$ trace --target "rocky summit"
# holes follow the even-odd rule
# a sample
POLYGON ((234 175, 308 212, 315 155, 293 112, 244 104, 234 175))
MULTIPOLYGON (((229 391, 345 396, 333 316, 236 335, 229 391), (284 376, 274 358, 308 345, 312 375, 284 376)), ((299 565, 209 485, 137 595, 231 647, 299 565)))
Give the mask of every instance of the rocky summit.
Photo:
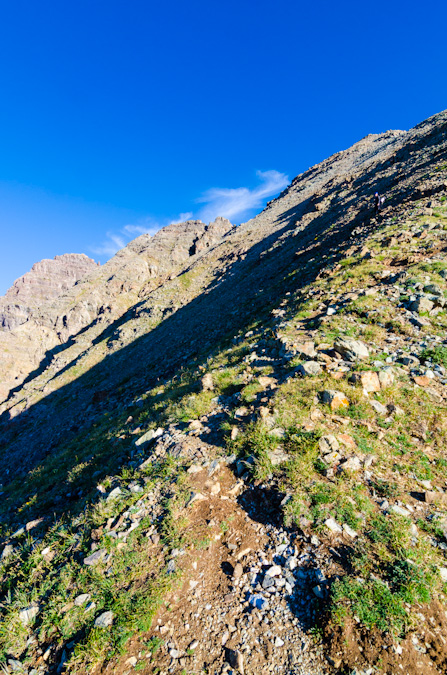
POLYGON ((273 674, 439 675, 447 672, 447 110, 410 129, 369 136, 300 175, 255 218, 235 228, 223 217, 208 225, 196 220, 168 226, 152 237, 138 237, 101 268, 79 255, 64 261, 70 281, 42 282, 17 282, 2 303, 3 400, 1 404, 0 663, 4 673, 52 674, 75 673, 273 674), (381 209, 374 206, 374 193, 386 197, 381 209))
POLYGON ((0 347, 3 357, 0 361, 0 401, 5 399, 13 388, 22 383, 30 373, 43 368, 55 352, 73 336, 92 324, 99 325, 102 329, 118 318, 148 292, 165 281, 192 256, 198 255, 223 236, 232 226, 227 219, 219 218, 208 226, 198 220, 170 225, 153 236, 142 234, 101 267, 85 255, 68 254, 36 263, 29 272, 17 280, 0 301, 0 347))

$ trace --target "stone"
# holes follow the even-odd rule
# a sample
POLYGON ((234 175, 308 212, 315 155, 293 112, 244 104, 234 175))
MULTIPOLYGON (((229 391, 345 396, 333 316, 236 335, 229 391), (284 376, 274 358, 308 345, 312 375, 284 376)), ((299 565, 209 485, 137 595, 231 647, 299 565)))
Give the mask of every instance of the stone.
POLYGON ((244 659, 243 655, 240 651, 236 650, 228 650, 227 655, 230 666, 235 669, 242 675, 244 675, 244 659))
POLYGON ((240 432, 238 427, 237 426, 233 426, 231 429, 230 438, 234 441, 239 436, 240 432))
POLYGON ((92 594, 88 593, 84 593, 77 596, 74 601, 74 605, 79 607, 86 603, 86 602, 90 600, 92 594))
POLYGON ((275 577, 280 576, 282 573, 281 567, 278 565, 272 565, 266 572, 266 576, 275 577))
POLYGON ((283 640, 278 636, 277 638, 276 636, 274 643, 275 647, 281 647, 285 644, 283 640))
POLYGON ((429 284, 425 286, 424 285, 423 291, 430 294, 438 296, 443 296, 443 290, 439 284, 429 284))
POLYGON ((378 401, 374 399, 370 401, 370 404, 376 412, 380 415, 386 415, 388 412, 387 407, 378 401))
POLYGON ((418 366, 420 365, 420 361, 416 356, 412 355, 406 355, 399 358, 399 363, 413 368, 418 366))
POLYGON ((436 504, 442 506, 447 506, 447 493, 427 490, 423 493, 424 495, 424 501, 428 504, 436 504))
POLYGON ((361 460, 356 456, 352 456, 347 459, 340 464, 339 469, 340 471, 355 472, 359 471, 362 467, 361 460))
POLYGON ((342 526, 343 531, 346 535, 352 539, 356 538, 358 535, 358 533, 345 523, 342 526))
POLYGON ((155 429, 157 430, 151 429, 137 439, 134 443, 135 446, 141 449, 143 449, 163 434, 164 430, 160 428, 155 429))
POLYGON ((305 357, 314 358, 317 354, 315 347, 315 343, 312 341, 306 341, 301 343, 295 344, 294 347, 299 357, 305 357))
POLYGON ((7 544, 2 551, 1 560, 5 560, 9 557, 14 553, 14 549, 13 545, 9 544, 7 544))
POLYGON ((89 566, 93 566, 103 561, 107 554, 107 550, 105 549, 98 549, 88 557, 84 558, 83 562, 84 564, 89 566))
POLYGON ((114 618, 114 613, 111 611, 108 611, 104 612, 96 618, 94 623, 95 627, 101 628, 105 628, 110 626, 113 622, 114 618))
POLYGON ((322 371, 320 364, 316 361, 308 361, 302 364, 297 367, 295 373, 303 377, 308 376, 314 376, 319 375, 322 371))
POLYGON ((325 455, 323 455, 323 462, 329 466, 330 466, 334 464, 340 459, 340 453, 335 450, 334 452, 329 452, 325 455))
POLYGON ((338 534, 343 532, 342 527, 336 522, 334 518, 331 517, 324 522, 324 523, 327 528, 334 534, 338 534))
POLYGON ((131 656, 133 657, 129 657, 125 662, 125 665, 130 665, 128 666, 135 667, 137 664, 138 660, 135 656, 131 656))
POLYGON ((313 591, 314 595, 320 599, 322 599, 325 597, 325 593, 321 585, 318 585, 312 588, 312 593, 313 591))
POLYGON ((410 511, 407 509, 398 505, 394 505, 390 506, 389 511, 401 516, 406 517, 410 517, 410 511))
POLYGON ((192 505, 193 503, 204 500, 207 498, 199 492, 197 492, 193 491, 189 499, 186 504, 186 508, 192 505))
POLYGON ((418 313, 419 314, 429 312, 433 309, 434 303, 430 299, 423 295, 419 295, 410 305, 410 310, 418 313))
POLYGON ((213 391, 214 389, 214 385, 213 378, 211 373, 207 373, 202 377, 201 382, 202 391, 213 391))
POLYGON ((350 361, 363 360, 369 359, 369 351, 367 346, 363 342, 347 337, 338 337, 334 344, 334 350, 345 358, 350 361))
POLYGON ((276 388, 277 382, 276 378, 265 376, 259 376, 258 379, 259 384, 265 389, 270 388, 276 388))
POLYGON ((236 563, 233 570, 233 578, 237 580, 240 579, 243 574, 243 567, 241 563, 236 563))
POLYGON ((332 434, 328 434, 321 437, 319 441, 319 447, 323 455, 325 455, 333 451, 338 451, 339 447, 339 443, 336 437, 332 434))
POLYGON ((210 494, 213 496, 215 496, 220 493, 221 489, 220 483, 218 482, 217 482, 213 484, 210 489, 210 494))
POLYGON ((333 411, 345 409, 349 407, 349 402, 347 398, 343 392, 332 390, 325 390, 322 394, 322 399, 324 403, 328 404, 333 411))
POLYGON ((234 413, 234 417, 238 419, 240 419, 248 416, 249 414, 249 409, 243 406, 238 408, 237 408, 234 413))
POLYGON ((441 578, 444 583, 447 583, 447 568, 445 567, 438 567, 441 578))
POLYGON ((413 380, 418 386, 422 387, 426 387, 430 385, 431 383, 431 379, 424 375, 422 376, 413 376, 413 380))
POLYGON ((199 642, 196 638, 196 640, 192 641, 189 646, 188 649, 193 651, 199 646, 199 642))
POLYGON ((354 440, 350 435, 346 434, 339 434, 338 436, 338 440, 347 448, 354 450, 357 446, 356 442, 354 440))
POLYGON ((262 583, 262 588, 265 590, 269 590, 267 589, 272 588, 275 586, 275 582, 274 578, 267 575, 265 575, 265 576, 262 583))
POLYGON ((43 521, 44 523, 44 518, 40 518, 27 522, 25 526, 25 531, 28 532, 30 531, 41 524, 43 521))
POLYGON ((274 450, 269 452, 268 453, 268 457, 270 461, 273 466, 277 466, 285 462, 289 461, 290 457, 280 446, 274 450))
POLYGON ((108 502, 113 501, 119 497, 121 494, 122 496, 122 491, 120 487, 116 487, 111 491, 107 497, 107 500, 108 502))
POLYGON ((35 605, 31 605, 31 606, 24 608, 19 611, 19 618, 23 626, 26 626, 33 622, 35 618, 36 618, 40 611, 39 607, 35 605))
POLYGON ((381 387, 379 377, 377 373, 373 371, 365 371, 361 373, 360 372, 359 377, 360 383, 365 393, 371 393, 379 391, 381 387))
POLYGON ((255 608, 261 610, 266 609, 268 606, 268 602, 266 598, 265 598, 260 594, 251 594, 248 599, 249 604, 255 608))

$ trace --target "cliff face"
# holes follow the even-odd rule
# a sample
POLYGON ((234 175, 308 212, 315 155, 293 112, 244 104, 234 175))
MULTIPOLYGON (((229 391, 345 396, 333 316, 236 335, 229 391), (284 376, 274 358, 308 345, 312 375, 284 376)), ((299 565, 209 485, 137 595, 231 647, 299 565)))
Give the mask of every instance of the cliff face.
POLYGON ((24 323, 35 315, 39 307, 45 305, 67 292, 77 281, 97 267, 97 263, 83 254, 65 254, 51 259, 45 259, 34 264, 30 271, 15 281, 13 285, 0 300, 0 330, 11 330, 24 323))
POLYGON ((28 273, 18 279, 0 301, 0 401, 7 397, 11 388, 17 386, 32 371, 37 368, 47 352, 64 343, 73 335, 93 324, 102 329, 120 316, 139 299, 175 274, 184 263, 198 256, 223 237, 233 227, 227 219, 218 218, 207 226, 199 220, 169 225, 153 236, 143 235, 134 240, 101 267, 85 255, 69 254, 36 263, 28 273))

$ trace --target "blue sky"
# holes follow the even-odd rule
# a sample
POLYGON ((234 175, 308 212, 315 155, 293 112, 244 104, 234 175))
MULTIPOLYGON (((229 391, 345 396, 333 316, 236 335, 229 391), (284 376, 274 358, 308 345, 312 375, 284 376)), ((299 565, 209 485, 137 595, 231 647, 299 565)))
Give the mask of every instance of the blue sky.
POLYGON ((446 1, 435 0, 426 6, 411 0, 317 2, 226 0, 225 4, 200 0, 157 2, 146 0, 78 0, 70 3, 53 0, 0 2, 0 295, 37 260, 67 252, 83 252, 103 262, 119 247, 143 231, 150 231, 188 216, 208 220, 221 213, 239 224, 255 213, 294 176, 333 153, 351 145, 366 134, 395 128, 406 129, 446 107, 447 51, 445 47, 446 1))

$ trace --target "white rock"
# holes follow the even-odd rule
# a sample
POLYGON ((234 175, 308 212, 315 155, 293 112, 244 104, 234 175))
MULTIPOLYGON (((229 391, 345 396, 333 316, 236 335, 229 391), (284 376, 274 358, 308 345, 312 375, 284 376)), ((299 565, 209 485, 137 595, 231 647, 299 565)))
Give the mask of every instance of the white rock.
POLYGON ((351 528, 350 527, 350 526, 345 523, 345 524, 342 525, 343 531, 352 539, 356 538, 358 535, 358 533, 351 528))
POLYGON ((136 657, 135 656, 131 656, 133 657, 130 657, 126 660, 125 665, 129 665, 130 666, 135 667, 138 661, 136 657))
POLYGON ((439 570, 440 575, 443 582, 446 583, 447 583, 447 568, 443 567, 440 567, 439 570))
POLYGON ((284 641, 279 637, 276 637, 274 643, 275 647, 282 647, 284 645, 284 641))
POLYGON ((83 593, 85 594, 81 594, 75 598, 74 602, 75 606, 81 606, 87 602, 91 598, 91 594, 89 593, 83 593))
POLYGON ((106 611, 97 617, 94 625, 99 628, 105 628, 111 625, 112 625, 114 618, 114 613, 111 611, 106 611))
POLYGON ((13 545, 9 544, 7 544, 4 548, 2 552, 1 559, 4 560, 6 559, 13 554, 14 550, 14 549, 13 545))
POLYGON ((334 518, 330 517, 332 518, 327 519, 324 524, 331 532, 336 533, 342 533, 343 531, 341 526, 336 522, 334 518))
POLYGON ((38 606, 30 606, 19 611, 19 617, 22 625, 26 626, 34 620, 40 611, 38 606))
POLYGON ((377 400, 371 400, 370 403, 373 408, 378 414, 383 415, 387 414, 388 412, 387 408, 377 400))
POLYGON ((278 565, 273 565, 267 570, 266 575, 271 577, 275 577, 281 575, 282 571, 280 566, 278 565))
POLYGON ((410 512, 407 508, 401 507, 397 505, 392 505, 389 510, 398 515, 408 517, 410 516, 410 512))

